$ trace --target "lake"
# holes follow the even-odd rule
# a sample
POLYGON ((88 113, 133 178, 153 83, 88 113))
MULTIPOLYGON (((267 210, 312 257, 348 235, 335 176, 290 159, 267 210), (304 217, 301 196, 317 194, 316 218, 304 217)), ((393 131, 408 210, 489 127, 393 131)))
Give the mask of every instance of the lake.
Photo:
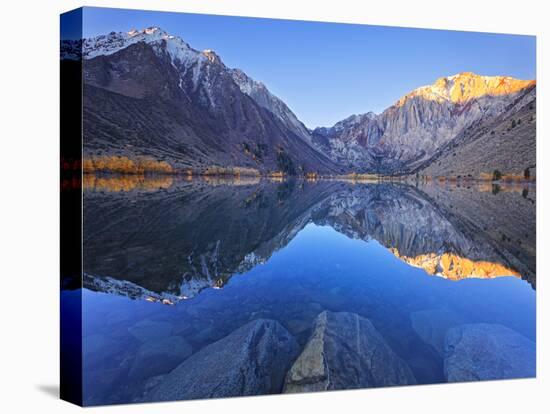
POLYGON ((82 311, 84 404, 89 405, 301 391, 525 377, 535 376, 534 344, 536 339, 535 186, 531 184, 443 183, 433 182, 416 184, 327 180, 206 179, 169 177, 89 177, 84 177, 83 290, 63 290, 65 300, 82 294, 82 311), (211 377, 229 376, 224 383, 235 381, 233 372, 247 372, 239 391, 222 391, 211 377), (254 346, 238 340, 249 326, 261 326, 262 336, 254 346), (323 373, 316 377, 307 369, 321 360, 323 373), (215 360, 224 357, 222 368, 215 360), (235 355, 221 355, 228 349, 235 355), (257 322, 277 321, 269 325, 257 322))

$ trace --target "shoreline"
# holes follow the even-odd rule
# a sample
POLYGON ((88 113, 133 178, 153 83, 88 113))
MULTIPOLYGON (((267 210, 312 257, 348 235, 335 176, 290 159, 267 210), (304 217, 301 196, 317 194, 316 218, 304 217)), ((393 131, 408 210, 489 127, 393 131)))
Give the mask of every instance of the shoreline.
POLYGON ((108 156, 85 158, 81 160, 61 160, 61 172, 81 173, 83 177, 87 175, 94 175, 99 177, 120 175, 125 176, 170 176, 190 178, 201 177, 208 179, 259 179, 264 178, 276 180, 301 179, 312 181, 323 179, 374 182, 396 182, 419 183, 431 182, 448 183, 466 183, 523 184, 536 183, 536 174, 532 176, 517 172, 504 172, 497 170, 490 172, 482 172, 478 176, 466 175, 443 175, 437 176, 421 175, 417 173, 393 175, 359 172, 350 172, 342 174, 326 174, 312 171, 291 175, 279 170, 271 171, 264 171, 251 167, 227 166, 212 166, 195 169, 191 167, 176 167, 163 160, 156 160, 150 157, 142 157, 131 159, 125 156, 108 156))
POLYGON ((152 177, 159 176, 170 176, 184 178, 226 179, 247 178, 252 178, 281 179, 286 180, 297 179, 310 181, 323 180, 368 181, 400 182, 437 183, 476 183, 513 184, 536 184, 536 177, 528 178, 509 177, 505 175, 501 179, 497 180, 491 178, 479 177, 462 177, 450 176, 428 177, 418 178, 414 176, 390 176, 371 174, 354 174, 332 175, 318 174, 292 175, 273 173, 260 173, 256 174, 236 173, 217 173, 219 174, 181 171, 175 170, 169 172, 165 171, 161 171, 123 172, 112 170, 106 170, 88 171, 82 170, 83 176, 113 177, 120 176, 152 177))

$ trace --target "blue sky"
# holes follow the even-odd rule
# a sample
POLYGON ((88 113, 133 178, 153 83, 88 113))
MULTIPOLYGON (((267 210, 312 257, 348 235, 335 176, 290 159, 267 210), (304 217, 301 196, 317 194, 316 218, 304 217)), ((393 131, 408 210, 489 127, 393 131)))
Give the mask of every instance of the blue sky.
POLYGON ((437 78, 465 71, 486 75, 507 75, 523 79, 536 79, 535 36, 509 35, 327 23, 129 10, 93 8, 86 8, 84 12, 84 37, 116 31, 125 31, 153 26, 159 26, 171 34, 180 36, 196 49, 214 49, 227 66, 241 68, 250 76, 265 83, 270 90, 286 102, 289 106, 308 127, 328 126, 352 114, 370 111, 380 112, 406 93, 417 87, 434 82, 437 78))

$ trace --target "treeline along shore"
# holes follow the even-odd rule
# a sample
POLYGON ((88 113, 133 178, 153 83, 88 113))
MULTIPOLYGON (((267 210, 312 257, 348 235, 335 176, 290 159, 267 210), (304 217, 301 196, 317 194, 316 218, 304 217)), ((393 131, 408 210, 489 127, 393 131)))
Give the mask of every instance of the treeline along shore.
POLYGON ((432 181, 443 182, 463 182, 472 181, 495 182, 536 182, 536 176, 527 169, 523 174, 511 173, 498 170, 483 172, 476 176, 472 175, 435 176, 414 174, 390 175, 379 174, 372 172, 351 172, 343 174, 324 174, 314 171, 300 171, 295 174, 289 174, 281 170, 267 171, 261 171, 257 168, 234 166, 210 166, 202 169, 192 168, 178 168, 163 160, 157 160, 151 157, 140 157, 130 158, 126 156, 104 156, 84 158, 81 163, 62 160, 62 170, 77 170, 81 168, 84 174, 117 174, 134 175, 157 174, 193 176, 222 177, 268 177, 281 178, 295 176, 312 180, 319 179, 379 180, 426 182, 432 181))

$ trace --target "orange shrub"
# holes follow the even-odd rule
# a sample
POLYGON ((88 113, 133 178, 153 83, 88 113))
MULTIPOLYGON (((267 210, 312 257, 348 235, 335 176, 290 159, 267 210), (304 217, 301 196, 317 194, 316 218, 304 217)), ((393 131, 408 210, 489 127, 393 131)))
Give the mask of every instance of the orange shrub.
POLYGON ((98 157, 85 158, 83 161, 83 171, 86 173, 100 172, 101 171, 125 174, 141 174, 149 172, 154 173, 173 173, 173 168, 165 161, 158 161, 151 158, 142 157, 135 160, 136 161, 124 156, 102 156, 98 157))

